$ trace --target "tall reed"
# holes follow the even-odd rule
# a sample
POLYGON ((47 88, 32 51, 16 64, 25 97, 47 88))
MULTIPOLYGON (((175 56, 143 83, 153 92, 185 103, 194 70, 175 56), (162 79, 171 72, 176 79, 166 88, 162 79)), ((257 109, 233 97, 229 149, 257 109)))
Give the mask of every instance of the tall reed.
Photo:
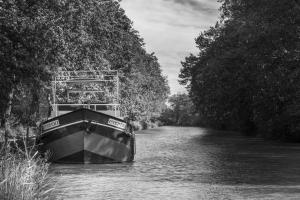
POLYGON ((21 148, 17 141, 12 143, 10 145, 2 146, 0 152, 1 156, 0 165, 0 200, 26 200, 49 199, 55 199, 51 192, 53 188, 50 184, 50 180, 47 174, 49 166, 45 159, 41 158, 37 152, 35 147, 27 147, 27 142, 24 138, 22 142, 23 144, 21 148))

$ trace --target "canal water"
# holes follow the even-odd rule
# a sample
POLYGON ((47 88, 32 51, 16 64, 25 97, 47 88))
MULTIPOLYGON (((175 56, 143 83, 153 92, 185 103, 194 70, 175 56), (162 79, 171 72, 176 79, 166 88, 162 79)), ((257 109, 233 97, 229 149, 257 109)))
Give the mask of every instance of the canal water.
POLYGON ((199 128, 169 127, 162 127, 155 129, 137 132, 137 151, 135 163, 119 164, 91 165, 52 165, 50 172, 56 186, 55 193, 58 198, 67 199, 80 199, 97 200, 101 199, 156 200, 169 200, 228 199, 300 199, 300 144, 287 144, 263 141, 262 139, 245 137, 236 133, 212 131, 199 128))

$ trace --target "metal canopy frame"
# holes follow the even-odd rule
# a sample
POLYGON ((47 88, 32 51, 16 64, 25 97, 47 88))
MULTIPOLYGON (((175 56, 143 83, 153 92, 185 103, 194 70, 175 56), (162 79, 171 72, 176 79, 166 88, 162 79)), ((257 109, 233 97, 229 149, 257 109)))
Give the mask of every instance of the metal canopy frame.
POLYGON ((113 107, 114 115, 115 117, 119 117, 117 113, 118 113, 120 105, 119 102, 119 75, 117 70, 93 70, 89 71, 83 70, 78 71, 59 71, 56 75, 52 81, 53 101, 52 105, 54 113, 54 117, 58 116, 59 112, 59 106, 75 106, 82 107, 90 109, 94 108, 93 110, 97 111, 97 106, 102 106, 113 107), (91 90, 85 89, 77 90, 79 89, 74 90, 70 90, 70 92, 67 92, 67 98, 69 101, 69 93, 77 93, 81 94, 90 93, 103 93, 108 96, 113 96, 114 101, 108 103, 103 101, 98 103, 62 103, 58 102, 57 97, 57 84, 60 83, 72 84, 73 83, 81 83, 85 84, 90 83, 98 83, 96 82, 103 83, 112 82, 116 91, 117 92, 113 93, 107 92, 103 90, 91 90))

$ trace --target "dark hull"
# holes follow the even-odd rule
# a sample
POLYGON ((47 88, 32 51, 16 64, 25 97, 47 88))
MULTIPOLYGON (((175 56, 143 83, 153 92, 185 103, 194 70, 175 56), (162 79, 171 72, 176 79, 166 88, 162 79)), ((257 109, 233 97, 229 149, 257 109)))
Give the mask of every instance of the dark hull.
POLYGON ((41 146, 41 151, 45 152, 49 151, 49 160, 53 162, 62 163, 102 163, 125 162, 133 161, 135 152, 135 141, 134 134, 129 132, 126 124, 123 120, 98 112, 93 111, 86 109, 82 109, 54 118, 43 123, 41 135, 39 139, 41 146))

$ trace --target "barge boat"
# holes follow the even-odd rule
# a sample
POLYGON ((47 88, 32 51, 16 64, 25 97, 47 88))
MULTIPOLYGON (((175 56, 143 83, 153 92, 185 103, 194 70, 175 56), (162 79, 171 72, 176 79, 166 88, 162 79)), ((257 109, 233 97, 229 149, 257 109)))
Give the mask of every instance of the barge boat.
POLYGON ((117 71, 81 71, 71 72, 62 72, 54 78, 53 84, 53 92, 51 117, 41 125, 41 132, 38 139, 40 144, 40 149, 43 153, 48 152, 49 161, 57 163, 102 163, 129 162, 134 160, 135 150, 135 136, 130 125, 121 118, 118 100, 118 82, 119 84, 117 71))

